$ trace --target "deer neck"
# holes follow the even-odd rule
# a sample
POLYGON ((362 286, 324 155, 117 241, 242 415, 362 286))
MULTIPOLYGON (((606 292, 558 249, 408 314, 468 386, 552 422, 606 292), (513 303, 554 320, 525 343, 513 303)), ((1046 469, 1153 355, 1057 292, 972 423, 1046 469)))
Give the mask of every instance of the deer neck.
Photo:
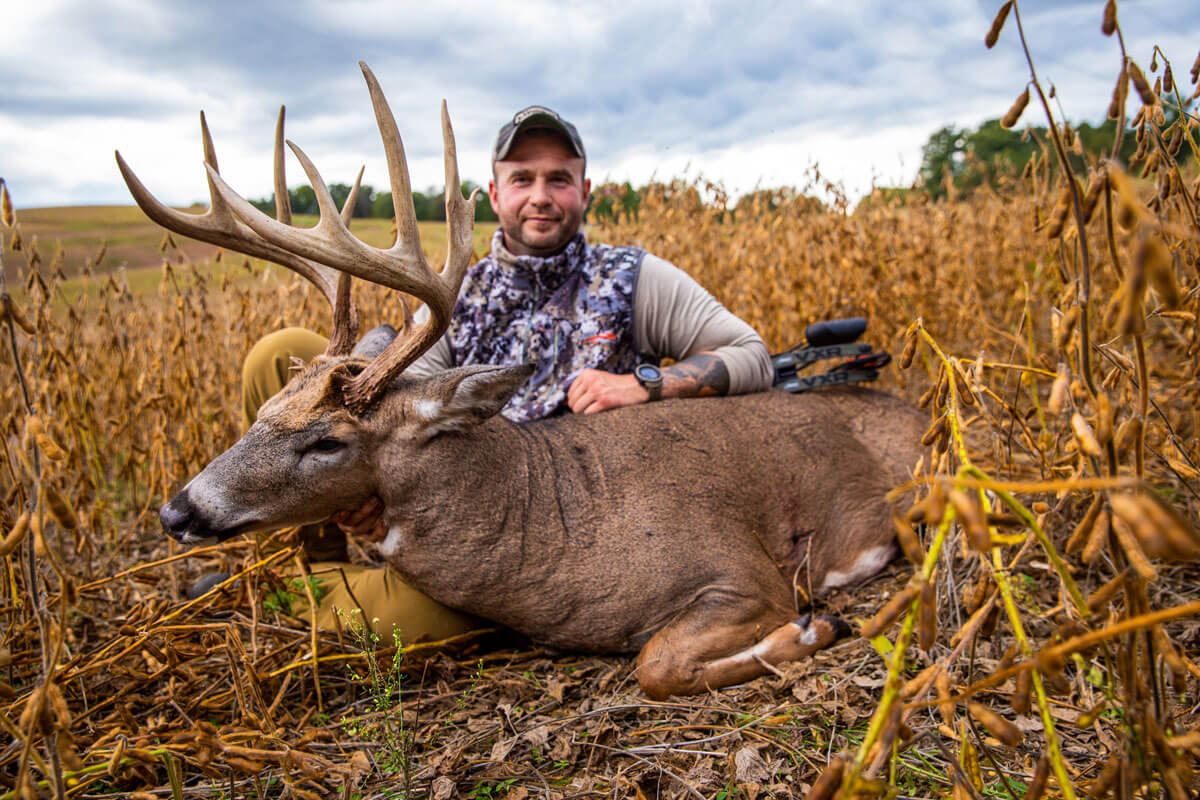
POLYGON ((479 596, 502 596, 508 583, 527 585, 544 579, 560 560, 555 557, 569 540, 569 516, 590 512, 581 506, 592 503, 584 493, 562 498, 563 486, 583 486, 577 475, 588 470, 579 455, 587 448, 555 446, 542 430, 553 422, 516 425, 497 416, 466 433, 438 436, 421 448, 407 485, 391 485, 387 479, 381 481, 388 533, 380 549, 389 562, 413 585, 447 605, 476 607, 479 596))

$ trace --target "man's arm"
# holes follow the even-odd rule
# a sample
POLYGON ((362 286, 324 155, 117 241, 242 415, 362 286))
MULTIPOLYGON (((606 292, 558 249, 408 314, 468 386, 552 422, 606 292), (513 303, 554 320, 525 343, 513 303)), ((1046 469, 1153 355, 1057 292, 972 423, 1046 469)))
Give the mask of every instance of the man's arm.
POLYGON ((700 368, 706 365, 703 355, 714 354, 725 366, 729 386, 714 394, 739 394, 765 390, 771 387, 773 372, 766 344, 754 329, 727 309, 689 275, 663 259, 648 254, 643 262, 635 299, 634 322, 636 344, 642 354, 653 359, 671 358, 678 363, 664 370, 664 385, 668 371, 682 366, 685 373, 700 370, 710 382, 718 377, 700 368))
POLYGON ((729 372, 722 358, 714 352, 700 352, 661 370, 663 377, 663 397, 675 397, 679 398, 713 396, 729 394, 730 382, 729 372))
MULTIPOLYGON (((642 354, 652 359, 672 358, 676 363, 663 369, 663 397, 697 397, 762 391, 771 387, 773 371, 765 344, 753 328, 731 313, 686 273, 662 259, 648 254, 643 261, 634 303, 634 342, 642 354)), ((649 401, 649 395, 633 375, 615 375, 595 370, 584 370, 568 390, 568 403, 575 413, 590 413, 649 401)))
MULTIPOLYGON (((568 404, 574 413, 591 413, 648 402, 650 393, 630 374, 620 375, 587 368, 572 382, 567 395, 568 404)), ((729 373, 721 357, 711 352, 703 352, 661 370, 663 378, 662 398, 680 398, 724 395, 729 393, 729 373)))

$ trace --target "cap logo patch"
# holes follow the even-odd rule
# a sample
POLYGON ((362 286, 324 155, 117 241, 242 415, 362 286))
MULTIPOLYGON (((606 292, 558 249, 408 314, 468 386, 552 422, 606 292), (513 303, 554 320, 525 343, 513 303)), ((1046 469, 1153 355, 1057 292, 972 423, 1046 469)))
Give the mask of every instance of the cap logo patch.
POLYGON ((552 117, 558 120, 558 115, 549 109, 537 106, 533 106, 522 111, 513 117, 513 125, 518 126, 527 119, 532 116, 539 114, 544 114, 552 117))

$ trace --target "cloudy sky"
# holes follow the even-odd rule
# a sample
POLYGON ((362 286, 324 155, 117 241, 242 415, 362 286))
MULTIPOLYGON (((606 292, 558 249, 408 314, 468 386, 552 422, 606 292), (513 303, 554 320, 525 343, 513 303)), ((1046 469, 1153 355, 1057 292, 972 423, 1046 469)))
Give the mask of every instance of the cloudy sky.
MULTIPOLYGON (((446 97, 457 132, 462 176, 482 183, 489 176, 489 150, 499 125, 526 104, 547 104, 577 124, 588 150, 592 181, 704 174, 738 192, 762 186, 800 185, 813 162, 855 196, 872 184, 911 183, 929 133, 948 123, 967 127, 1003 113, 1029 77, 1011 17, 995 50, 987 51, 981 41, 1001 0, 826 0, 614 3, 570 2, 315 0, 178 0, 15 0, 5 3, 0 30, 0 177, 7 179, 18 207, 130 203, 111 154, 117 148, 159 197, 177 205, 205 199, 198 111, 206 111, 224 176, 247 197, 269 195, 274 116, 280 104, 288 106, 288 136, 307 150, 329 182, 346 181, 365 163, 365 182, 384 189, 387 176, 366 90, 356 62, 363 58, 378 75, 405 137, 415 187, 441 185, 438 101, 446 97)), ((1116 42, 1099 34, 1103 0, 1025 0, 1023 18, 1042 80, 1054 82, 1068 119, 1100 121, 1120 62, 1116 42)), ((1119 10, 1130 53, 1146 67, 1153 43, 1163 47, 1184 80, 1200 43, 1200 13, 1183 11, 1197 0, 1125 0, 1119 10)), ((289 184, 304 182, 293 160, 289 184)))

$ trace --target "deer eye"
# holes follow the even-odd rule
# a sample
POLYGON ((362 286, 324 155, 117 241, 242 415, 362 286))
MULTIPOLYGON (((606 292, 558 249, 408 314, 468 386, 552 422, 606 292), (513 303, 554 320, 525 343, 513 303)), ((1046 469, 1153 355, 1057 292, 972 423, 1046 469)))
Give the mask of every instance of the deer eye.
POLYGON ((319 440, 309 447, 309 452, 317 452, 326 453, 338 450, 345 446, 343 442, 335 439, 326 437, 319 440))

